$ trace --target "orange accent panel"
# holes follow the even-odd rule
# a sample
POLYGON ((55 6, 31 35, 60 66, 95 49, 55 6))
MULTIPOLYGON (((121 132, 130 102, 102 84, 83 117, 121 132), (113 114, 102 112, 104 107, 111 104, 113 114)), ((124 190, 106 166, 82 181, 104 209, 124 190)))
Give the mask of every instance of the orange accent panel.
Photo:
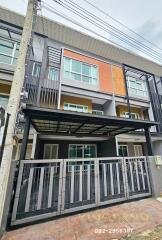
POLYGON ((121 67, 118 67, 113 65, 112 68, 113 73, 114 87, 114 91, 115 95, 126 96, 125 82, 123 74, 123 71, 121 67))
POLYGON ((99 79, 100 87, 99 89, 101 92, 112 93, 112 86, 111 69, 110 64, 108 64, 98 60, 85 56, 71 51, 65 49, 64 52, 64 56, 77 60, 88 63, 93 65, 97 65, 99 70, 99 79))

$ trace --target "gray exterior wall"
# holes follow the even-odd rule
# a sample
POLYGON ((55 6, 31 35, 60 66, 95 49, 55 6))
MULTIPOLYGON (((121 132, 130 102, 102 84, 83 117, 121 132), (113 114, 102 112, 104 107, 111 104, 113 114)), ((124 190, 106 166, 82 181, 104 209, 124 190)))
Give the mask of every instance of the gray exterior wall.
POLYGON ((153 146, 154 154, 157 155, 161 155, 162 157, 162 141, 161 140, 153 142, 153 146))
POLYGON ((149 157, 148 162, 150 177, 152 189, 152 195, 155 197, 159 197, 162 192, 162 165, 158 167, 156 166, 155 162, 154 157, 149 157))
POLYGON ((53 140, 38 140, 37 142, 35 155, 35 159, 43 159, 43 156, 44 144, 59 144, 58 154, 58 158, 60 159, 64 159, 68 158, 68 152, 69 144, 96 144, 97 148, 97 157, 109 157, 116 156, 116 141, 114 137, 113 139, 109 139, 111 140, 97 142, 93 141, 75 141, 53 140))
POLYGON ((99 144, 101 152, 100 158, 101 157, 113 157, 117 156, 116 141, 115 137, 109 140, 100 142, 99 144))

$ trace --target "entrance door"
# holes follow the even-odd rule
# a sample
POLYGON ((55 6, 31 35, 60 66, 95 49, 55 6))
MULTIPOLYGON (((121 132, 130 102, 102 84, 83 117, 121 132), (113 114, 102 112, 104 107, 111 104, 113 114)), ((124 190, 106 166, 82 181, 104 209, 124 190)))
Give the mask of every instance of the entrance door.
POLYGON ((43 158, 46 159, 57 159, 58 157, 58 144, 44 144, 44 151, 43 158))

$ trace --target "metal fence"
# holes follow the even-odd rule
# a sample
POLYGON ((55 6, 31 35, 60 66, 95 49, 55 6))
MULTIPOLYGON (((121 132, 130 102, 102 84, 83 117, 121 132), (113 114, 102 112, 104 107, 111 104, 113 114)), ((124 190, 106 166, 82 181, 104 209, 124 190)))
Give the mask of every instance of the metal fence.
POLYGON ((50 108, 54 109, 57 108, 58 104, 58 98, 60 82, 60 68, 59 66, 55 67, 47 66, 45 70, 44 68, 43 74, 41 68, 42 68, 42 64, 37 62, 31 61, 30 64, 30 69, 34 69, 33 70, 30 74, 30 76, 24 83, 24 90, 28 93, 28 97, 26 101, 29 104, 35 106, 46 108, 50 108), (34 71, 36 65, 39 65, 39 69, 38 69, 34 71))
POLYGON ((73 212, 108 204, 151 195, 150 184, 146 157, 140 157, 125 158, 117 157, 112 158, 72 159, 38 160, 27 160, 21 161, 12 215, 11 225, 15 225, 33 221, 67 213, 73 212))

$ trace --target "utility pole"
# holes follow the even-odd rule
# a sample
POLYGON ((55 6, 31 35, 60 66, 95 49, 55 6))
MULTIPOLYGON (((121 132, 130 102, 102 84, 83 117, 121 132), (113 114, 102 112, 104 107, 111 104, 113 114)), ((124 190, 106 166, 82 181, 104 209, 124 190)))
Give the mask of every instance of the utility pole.
POLYGON ((28 0, 28 4, 27 11, 24 24, 22 35, 20 46, 19 55, 18 57, 12 84, 9 100, 6 113, 11 115, 10 116, 8 126, 4 150, 2 160, 0 171, 0 227, 2 230, 3 226, 3 222, 2 220, 4 215, 5 207, 5 202, 7 198, 7 191, 9 184, 9 180, 10 170, 12 162, 13 146, 14 134, 17 115, 19 108, 20 100, 20 96, 22 89, 24 81, 25 70, 25 66, 26 58, 30 42, 31 35, 33 28, 33 20, 35 12, 35 10, 37 7, 37 3, 41 1, 38 0, 28 0))

